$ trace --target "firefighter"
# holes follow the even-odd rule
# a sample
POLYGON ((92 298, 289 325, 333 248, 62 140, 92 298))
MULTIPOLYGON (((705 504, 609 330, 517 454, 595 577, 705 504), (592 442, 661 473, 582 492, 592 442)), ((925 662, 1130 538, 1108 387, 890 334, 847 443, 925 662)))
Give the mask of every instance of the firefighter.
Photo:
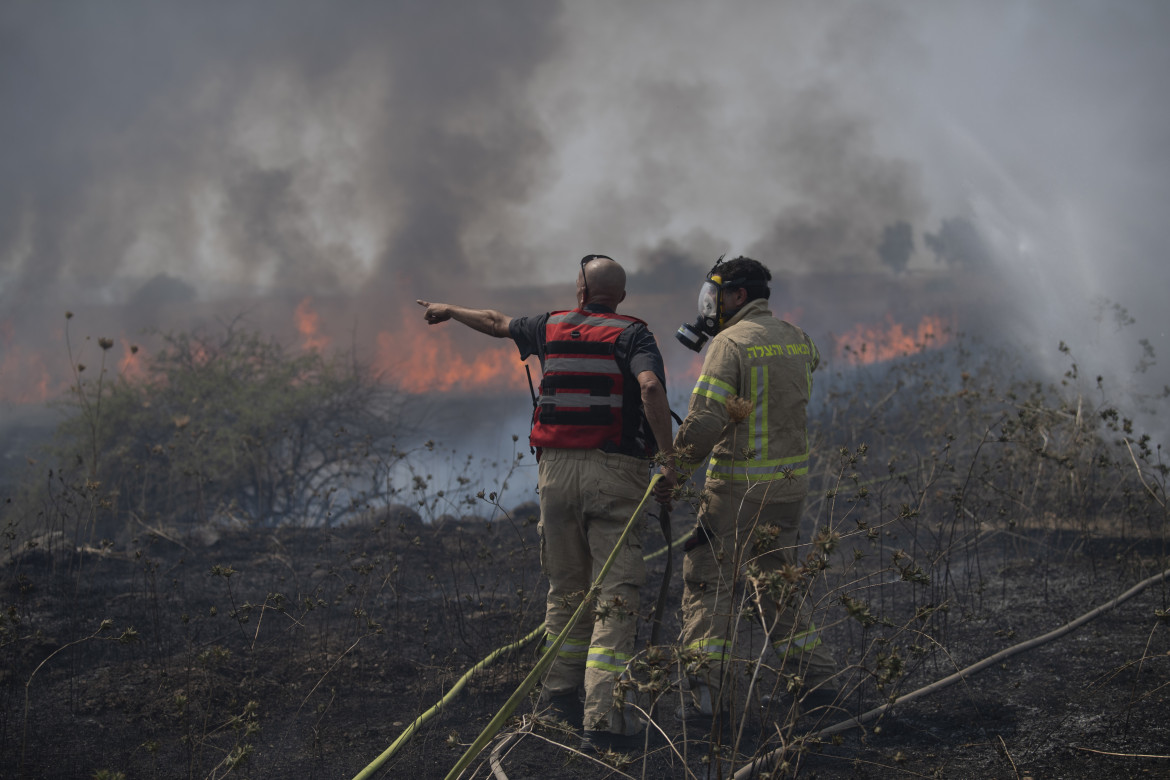
MULTIPOLYGON (((685 544, 682 644, 697 660, 690 665, 683 687, 688 691, 678 718, 702 724, 729 707, 723 683, 735 679, 729 672, 745 617, 763 629, 786 679, 792 683, 804 711, 830 704, 836 695, 836 667, 804 605, 800 591, 790 587, 797 578, 795 549, 801 513, 808 486, 809 445, 806 427, 806 410, 819 357, 815 344, 802 329, 774 317, 768 306, 770 273, 760 262, 741 256, 729 262, 718 261, 700 291, 698 320, 680 328, 676 338, 696 352, 712 336, 685 418, 673 441, 681 474, 690 474, 710 455, 696 528, 685 544)), ((665 486, 656 492, 661 502, 670 499, 665 486)))
MULTIPOLYGON (((530 437, 538 457, 539 525, 542 570, 550 582, 546 605, 546 649, 560 635, 609 556, 646 491, 656 449, 669 459, 673 454, 663 361, 654 337, 643 320, 615 313, 625 296, 626 273, 618 263, 605 255, 588 255, 581 260, 576 287, 576 308, 516 319, 493 310, 480 310, 419 300, 428 323, 436 324, 452 319, 485 334, 515 341, 522 360, 536 354, 542 366, 540 396, 530 437)), ((615 701, 614 690, 634 652, 640 588, 645 579, 639 518, 604 581, 590 619, 580 621, 567 636, 543 683, 540 704, 583 730, 584 745, 599 751, 632 749, 641 744, 639 733, 645 725, 632 708, 615 701)))

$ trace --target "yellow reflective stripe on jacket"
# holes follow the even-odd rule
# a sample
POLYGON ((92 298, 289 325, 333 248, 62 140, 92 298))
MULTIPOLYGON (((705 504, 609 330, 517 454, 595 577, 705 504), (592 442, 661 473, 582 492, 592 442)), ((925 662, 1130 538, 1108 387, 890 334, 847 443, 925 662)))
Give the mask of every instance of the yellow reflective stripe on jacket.
POLYGON ((810 623, 808 630, 794 634, 790 640, 773 642, 773 646, 776 652, 783 658, 812 650, 819 646, 822 642, 814 624, 810 623))
POLYGON ((762 460, 736 460, 712 457, 706 473, 707 478, 729 481, 768 481, 784 479, 808 474, 808 462, 810 453, 806 450, 803 454, 786 458, 762 460))
POLYGON ((730 649, 732 644, 729 640, 715 637, 708 637, 699 639, 688 644, 685 649, 697 651, 705 655, 708 659, 720 661, 731 659, 730 649))
POLYGON ((750 390, 753 407, 748 419, 749 432, 748 449, 757 453, 759 457, 766 459, 769 455, 768 422, 769 374, 766 366, 756 366, 751 368, 750 375, 750 390))
POLYGON ((600 669, 618 674, 625 672, 632 657, 630 654, 620 653, 610 648, 590 647, 588 653, 586 668, 600 669))
MULTIPOLYGON (((589 650, 587 641, 566 638, 559 651, 556 657, 573 660, 581 660, 587 658, 589 650)), ((558 636, 550 632, 546 632, 544 645, 542 649, 542 654, 548 650, 555 642, 558 636)))
POLYGON ((712 399, 721 404, 726 405, 728 398, 736 393, 736 387, 711 375, 700 375, 693 390, 693 394, 701 395, 712 399))

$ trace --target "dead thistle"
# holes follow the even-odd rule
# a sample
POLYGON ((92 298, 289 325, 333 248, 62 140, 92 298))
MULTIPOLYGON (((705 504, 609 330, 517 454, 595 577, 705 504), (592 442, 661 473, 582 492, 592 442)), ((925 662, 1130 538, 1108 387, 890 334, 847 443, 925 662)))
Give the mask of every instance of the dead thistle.
POLYGON ((741 422, 747 419, 754 409, 753 401, 734 395, 728 398, 726 406, 728 411, 729 416, 732 422, 737 423, 741 422))

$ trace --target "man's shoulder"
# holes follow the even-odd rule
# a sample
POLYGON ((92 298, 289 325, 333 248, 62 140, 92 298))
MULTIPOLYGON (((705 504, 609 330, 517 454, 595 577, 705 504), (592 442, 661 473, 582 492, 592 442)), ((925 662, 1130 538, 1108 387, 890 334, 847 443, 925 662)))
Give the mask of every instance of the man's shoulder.
POLYGON ((627 327, 622 334, 622 338, 629 341, 634 353, 646 353, 656 355, 661 359, 661 352, 656 339, 645 322, 638 320, 627 327))
POLYGON ((545 312, 517 317, 512 320, 521 327, 533 327, 544 324, 554 312, 545 312))
POLYGON ((740 320, 714 337, 712 347, 718 345, 724 349, 738 352, 769 344, 778 343, 789 344, 811 340, 803 330, 797 326, 769 314, 740 320))
POLYGON ((508 336, 519 345, 523 352, 525 346, 532 348, 543 342, 549 313, 527 315, 513 318, 508 326, 508 336))
POLYGON ((768 312, 742 320, 727 330, 733 333, 739 328, 738 334, 741 338, 747 334, 755 334, 780 331, 788 333, 804 334, 803 330, 798 326, 780 318, 768 312))
POLYGON ((764 336, 770 330, 774 328, 774 323, 780 322, 770 314, 765 316, 757 316, 742 319, 723 329, 714 339, 737 345, 749 344, 764 336))

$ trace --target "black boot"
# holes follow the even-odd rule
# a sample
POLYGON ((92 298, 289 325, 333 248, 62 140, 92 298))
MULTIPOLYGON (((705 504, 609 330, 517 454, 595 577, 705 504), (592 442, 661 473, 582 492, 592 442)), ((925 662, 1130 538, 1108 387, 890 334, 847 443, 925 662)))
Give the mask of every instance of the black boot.
POLYGON ((536 714, 548 718, 568 723, 575 730, 582 729, 584 718, 583 712, 584 706, 576 690, 566 694, 547 695, 542 693, 537 702, 536 714))

